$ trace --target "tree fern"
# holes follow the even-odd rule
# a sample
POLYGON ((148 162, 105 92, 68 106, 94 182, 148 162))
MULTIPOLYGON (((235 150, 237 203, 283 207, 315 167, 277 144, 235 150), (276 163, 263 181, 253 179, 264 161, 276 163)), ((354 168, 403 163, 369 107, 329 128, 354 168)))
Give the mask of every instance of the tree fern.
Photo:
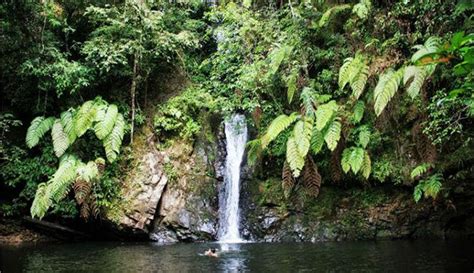
POLYGON ((300 155, 299 151, 298 150, 296 141, 294 136, 290 136, 287 141, 286 158, 294 177, 299 177, 300 173, 304 166, 305 162, 304 157, 300 155))
POLYGON ((315 115, 316 113, 316 129, 320 131, 324 128, 333 117, 336 112, 338 111, 339 107, 336 102, 336 101, 332 100, 325 104, 320 105, 317 109, 315 115))
POLYGON ((274 119, 269 126, 266 132, 262 137, 261 139, 262 149, 265 149, 271 141, 273 141, 280 133, 286 129, 294 122, 300 117, 296 112, 295 112, 288 116, 284 114, 283 114, 274 119))
POLYGON ((57 157, 61 157, 67 149, 69 146, 69 140, 68 136, 65 132, 62 123, 60 119, 56 119, 51 132, 53 143, 53 147, 55 154, 57 157))
POLYGON ((43 117, 44 116, 39 116, 32 120, 32 121, 27 131, 26 139, 26 143, 29 148, 31 148, 37 145, 39 141, 46 133, 48 131, 51 129, 55 121, 55 119, 51 117, 47 118, 43 117))
POLYGON ((329 150, 333 151, 335 150, 340 139, 341 131, 341 124, 338 119, 334 119, 330 124, 327 129, 324 136, 324 139, 329 149, 329 150))
POLYGON ((383 74, 380 78, 378 83, 375 88, 374 92, 374 96, 375 102, 374 107, 376 115, 379 116, 398 90, 400 83, 403 77, 404 71, 403 67, 396 71, 390 70, 383 74))
POLYGON ((78 137, 82 136, 88 129, 90 129, 96 117, 96 114, 98 109, 94 101, 86 101, 80 108, 77 114, 75 122, 75 130, 78 137))
POLYGON ((122 115, 120 114, 119 114, 116 120, 114 127, 109 135, 105 138, 104 143, 103 142, 108 161, 111 162, 115 161, 119 153, 123 138, 125 131, 125 121, 122 115))
POLYGON ((113 104, 110 104, 106 109, 102 118, 98 119, 99 118, 96 118, 96 122, 94 126, 94 130, 96 135, 98 139, 103 140, 112 130, 119 114, 117 106, 113 104))

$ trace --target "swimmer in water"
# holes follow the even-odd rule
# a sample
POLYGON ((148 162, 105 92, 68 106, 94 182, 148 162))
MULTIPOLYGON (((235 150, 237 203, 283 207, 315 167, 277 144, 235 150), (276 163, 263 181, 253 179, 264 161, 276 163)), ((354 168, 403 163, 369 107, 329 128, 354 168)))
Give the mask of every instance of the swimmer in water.
POLYGON ((204 255, 211 257, 216 257, 217 259, 218 255, 217 250, 216 248, 212 248, 208 249, 207 251, 205 251, 204 255))

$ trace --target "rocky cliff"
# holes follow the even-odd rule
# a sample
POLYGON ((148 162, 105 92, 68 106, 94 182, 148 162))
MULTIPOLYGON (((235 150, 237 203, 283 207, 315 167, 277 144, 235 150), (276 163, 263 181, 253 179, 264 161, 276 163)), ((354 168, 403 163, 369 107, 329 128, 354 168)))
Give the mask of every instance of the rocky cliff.
MULTIPOLYGON (((472 201, 474 191, 467 180, 459 181, 454 196, 442 198, 436 201, 424 200, 419 203, 414 202, 410 188, 381 187, 365 188, 356 186, 346 189, 329 185, 323 185, 320 196, 315 199, 308 198, 303 190, 295 192, 289 200, 284 199, 279 178, 262 181, 255 179, 252 170, 244 163, 242 170, 242 188, 241 192, 242 224, 241 233, 248 240, 273 242, 288 241, 319 241, 408 238, 428 237, 447 238, 463 236, 473 236, 474 224, 474 205, 472 201)), ((125 207, 116 227, 125 234, 164 243, 216 240, 218 220, 218 194, 223 182, 225 152, 225 138, 222 129, 213 131, 213 137, 201 135, 192 142, 186 141, 174 141, 165 146, 159 146, 151 133, 142 136, 143 145, 138 145, 131 171, 125 180, 125 207)))

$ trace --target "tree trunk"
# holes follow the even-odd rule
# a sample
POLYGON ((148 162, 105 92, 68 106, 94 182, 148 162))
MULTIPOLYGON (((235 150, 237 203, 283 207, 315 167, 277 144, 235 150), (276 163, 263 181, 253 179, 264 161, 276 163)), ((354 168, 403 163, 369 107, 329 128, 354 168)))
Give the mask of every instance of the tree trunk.
POLYGON ((131 97, 131 131, 130 142, 132 145, 133 141, 134 129, 135 109, 135 101, 136 91, 138 72, 138 57, 136 53, 134 56, 133 71, 131 87, 130 91, 131 97))

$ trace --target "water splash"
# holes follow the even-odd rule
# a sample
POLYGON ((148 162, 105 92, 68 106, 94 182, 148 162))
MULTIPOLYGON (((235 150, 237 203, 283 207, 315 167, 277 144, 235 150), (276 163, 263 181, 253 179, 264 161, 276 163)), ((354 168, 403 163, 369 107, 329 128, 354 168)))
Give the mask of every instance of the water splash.
POLYGON ((220 221, 218 233, 219 242, 235 243, 233 242, 242 242, 239 232, 240 220, 239 202, 240 196, 240 175, 241 165, 247 140, 247 130, 245 116, 240 114, 234 114, 229 120, 225 122, 226 148, 227 152, 225 170, 224 185, 224 190, 220 196, 220 206, 219 211, 220 221))

